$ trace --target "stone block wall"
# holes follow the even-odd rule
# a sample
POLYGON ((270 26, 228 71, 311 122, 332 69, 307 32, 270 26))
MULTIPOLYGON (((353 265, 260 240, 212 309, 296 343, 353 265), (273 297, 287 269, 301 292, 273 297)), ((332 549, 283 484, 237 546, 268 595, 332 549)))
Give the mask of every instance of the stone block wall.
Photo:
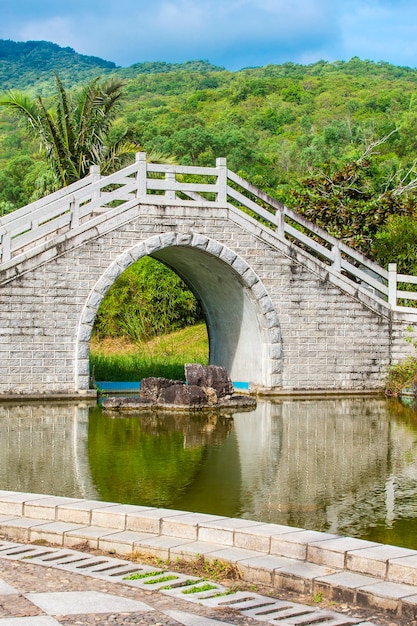
MULTIPOLYGON (((417 319, 415 315, 393 315, 365 291, 284 240, 279 239, 263 226, 232 208, 194 207, 140 205, 102 224, 71 235, 63 235, 17 265, 0 271, 0 394, 64 394, 87 391, 88 385, 88 357, 90 333, 101 298, 122 271, 143 254, 152 254, 164 260, 175 247, 177 254, 172 257, 184 273, 189 269, 191 282, 198 283, 198 274, 191 267, 196 259, 206 279, 219 273, 224 285, 233 290, 236 312, 241 291, 241 320, 229 320, 242 355, 263 371, 255 376, 257 386, 271 390, 324 389, 376 389, 380 387, 388 364, 409 351, 410 347, 402 338, 405 327, 417 319)), ((213 300, 213 315, 219 328, 228 315, 228 293, 220 286, 218 291, 201 291, 213 300)), ((246 371, 252 368, 248 361, 246 371)))

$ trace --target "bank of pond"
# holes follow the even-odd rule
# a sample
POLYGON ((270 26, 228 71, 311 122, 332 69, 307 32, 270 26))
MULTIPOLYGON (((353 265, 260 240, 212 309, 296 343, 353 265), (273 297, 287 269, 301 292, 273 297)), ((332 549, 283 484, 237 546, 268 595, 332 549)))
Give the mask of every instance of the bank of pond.
POLYGON ((259 399, 254 410, 165 411, 160 409, 108 413, 96 402, 76 402, 0 403, 0 489, 49 494, 202 512, 319 530, 417 549, 417 412, 393 398, 346 397, 259 399))

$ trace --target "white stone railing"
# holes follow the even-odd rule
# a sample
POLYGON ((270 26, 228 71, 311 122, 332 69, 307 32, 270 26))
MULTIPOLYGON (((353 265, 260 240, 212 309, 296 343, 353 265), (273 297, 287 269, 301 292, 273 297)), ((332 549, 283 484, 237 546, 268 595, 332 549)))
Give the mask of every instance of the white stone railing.
POLYGON ((417 277, 397 274, 395 264, 391 264, 388 271, 318 227, 229 170, 225 159, 217 159, 215 167, 199 167, 146 163, 146 153, 137 153, 135 163, 109 176, 101 177, 98 167, 92 166, 89 176, 42 199, 15 211, 0 219, 0 263, 7 263, 27 251, 63 232, 69 231, 89 222, 101 214, 117 207, 122 211, 140 203, 171 205, 226 206, 232 205, 259 221, 274 231, 277 237, 292 242, 323 262, 334 272, 345 275, 358 285, 367 289, 373 297, 395 310, 415 311, 417 307, 402 306, 405 300, 409 304, 417 299, 417 291, 398 289, 399 285, 407 283, 417 286, 417 277))

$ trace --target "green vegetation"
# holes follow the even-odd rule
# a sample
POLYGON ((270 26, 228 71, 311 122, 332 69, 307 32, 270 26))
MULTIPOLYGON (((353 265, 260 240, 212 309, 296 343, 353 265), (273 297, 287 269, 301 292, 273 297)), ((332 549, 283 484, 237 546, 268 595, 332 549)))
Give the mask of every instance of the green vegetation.
POLYGON ((104 415, 99 406, 90 412, 88 428, 88 447, 89 465, 93 482, 101 500, 157 507, 172 507, 174 503, 193 481, 203 462, 206 449, 204 445, 185 445, 185 434, 171 419, 160 419, 157 414, 146 416, 139 414, 118 419, 104 415), (110 474, 113 480, 108 480, 110 474))
POLYGON ((218 587, 208 582, 207 582, 202 585, 197 584, 189 588, 182 591, 183 594, 192 594, 210 590, 217 589, 218 587))
POLYGON ((163 572, 156 570, 157 571, 147 572, 136 572, 134 573, 124 577, 123 580, 139 580, 143 579, 157 576, 163 574, 163 572))
POLYGON ((185 283, 171 270, 161 263, 149 257, 145 257, 135 263, 126 270, 109 290, 98 311, 95 326, 96 337, 100 338, 111 337, 123 337, 137 343, 141 347, 144 342, 157 336, 172 332, 185 326, 195 324, 203 319, 203 314, 201 308, 196 299, 185 283))
MULTIPOLYGON (((172 155, 180 164, 214 165, 216 157, 226 156, 230 168, 266 192, 384 265, 394 260, 402 273, 417 273, 416 191, 417 187, 416 145, 417 141, 417 70, 353 58, 347 62, 320 62, 309 65, 287 63, 231 72, 202 61, 191 61, 183 64, 145 63, 119 69, 113 64, 44 42, 17 43, 0 41, 0 88, 4 93, 11 88, 23 90, 31 97, 40 95, 44 119, 56 121, 61 127, 67 108, 72 115, 86 89, 108 84, 123 86, 123 98, 118 98, 111 126, 105 128, 107 146, 128 139, 148 153, 172 155), (59 75, 60 82, 54 80, 53 71, 59 75), (90 86, 80 88, 86 80, 90 86)), ((201 319, 201 310, 186 287, 162 275, 156 265, 131 268, 110 291, 99 313, 96 328, 97 338, 123 336, 135 341, 144 360, 149 360, 143 345, 149 337, 184 327, 201 319)), ((15 119, 9 107, 0 107, 0 216, 39 197, 54 187, 57 171, 51 172, 24 120, 15 119)), ((92 352, 96 379, 112 377, 127 379, 126 369, 115 353, 112 357, 92 352)), ((130 364, 135 372, 150 371, 136 360, 130 364)), ((96 161, 87 158, 85 168, 77 170, 77 175, 84 175, 88 162, 104 162, 103 157, 96 161)), ((167 354, 159 372, 169 363, 167 354)), ((63 168, 68 173, 72 167, 66 164, 63 168)), ((73 180, 65 174, 65 181, 73 180)))
POLYGON ((138 150, 138 146, 127 138, 127 131, 119 137, 110 137, 112 126, 122 95, 123 82, 116 78, 111 78, 101 83, 97 77, 83 88, 72 93, 67 93, 59 77, 55 74, 56 87, 57 93, 54 99, 54 109, 48 109, 41 95, 34 99, 19 91, 11 90, 0 100, 0 104, 25 121, 29 130, 39 142, 45 154, 55 182, 52 186, 57 190, 88 175, 91 165, 100 166, 102 174, 108 174, 126 164, 138 150))
POLYGON ((417 356, 409 356, 398 363, 390 367, 389 369, 385 386, 385 391, 387 395, 394 396, 399 396, 403 389, 408 389, 417 386, 417 356))
MULTIPOLYGON (((417 356, 414 354, 403 359, 398 363, 393 365, 389 368, 385 386, 385 391, 387 395, 394 396, 399 396, 403 390, 415 388, 417 387, 417 356)), ((408 326, 407 330, 409 334, 405 337, 405 341, 411 345, 417 351, 417 339, 413 338, 413 334, 414 330, 412 326, 408 326)))
POLYGON ((46 41, 36 41, 18 42, 0 39, 0 83, 2 90, 19 88, 32 93, 50 93, 53 83, 52 71, 58 73, 66 85, 71 86, 91 79, 101 73, 107 73, 117 68, 113 62, 104 60, 97 57, 81 55, 69 47, 63 48, 53 43, 46 41))
POLYGON ((145 377, 156 376, 162 376, 176 380, 184 380, 184 362, 208 364, 208 343, 206 327, 204 323, 199 323, 140 344, 130 342, 125 339, 107 339, 100 341, 94 336, 91 343, 90 370, 96 381, 138 381, 145 377))
MULTIPOLYGON (((40 55, 49 50, 52 65, 49 72, 56 71, 64 84, 69 86, 69 72, 64 72, 62 59, 71 60, 72 85, 80 85, 80 72, 86 68, 125 81, 124 94, 109 134, 109 140, 119 140, 128 132, 133 141, 148 153, 171 154, 182 164, 213 165, 217 156, 227 156, 229 167, 281 201, 301 212, 350 244, 376 258, 375 245, 377 232, 385 231, 390 215, 415 216, 415 192, 417 173, 415 167, 417 124, 417 70, 353 58, 347 62, 320 62, 306 66, 288 63, 230 72, 202 61, 191 61, 183 64, 153 63, 135 64, 128 68, 117 68, 94 58, 85 58, 45 42, 38 49, 30 41, 21 48, 12 42, 3 42, 3 71, 2 90, 8 89, 7 76, 21 76, 21 83, 12 86, 41 94, 47 111, 53 103, 51 81, 47 90, 37 90, 32 64, 41 69, 40 55)), ((4 107, 0 111, 0 212, 4 213, 30 201, 34 195, 48 189, 47 173, 36 143, 29 135, 23 122, 17 124, 4 107), (8 176, 18 169, 21 174, 8 176)))

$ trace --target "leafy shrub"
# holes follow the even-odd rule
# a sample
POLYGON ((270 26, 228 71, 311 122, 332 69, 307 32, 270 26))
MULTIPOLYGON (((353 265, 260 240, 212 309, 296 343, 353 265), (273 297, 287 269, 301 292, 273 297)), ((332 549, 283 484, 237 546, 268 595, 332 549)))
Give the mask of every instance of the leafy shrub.
POLYGON ((390 367, 385 387, 385 391, 387 395, 398 396, 403 389, 409 388, 417 385, 417 356, 409 356, 401 361, 397 364, 390 367))
POLYGON ((381 265, 385 265, 395 260, 397 264, 397 272, 405 274, 417 274, 417 222, 415 218, 405 215, 392 215, 387 220, 385 226, 378 231, 375 236, 374 243, 375 255, 377 260, 381 265))

